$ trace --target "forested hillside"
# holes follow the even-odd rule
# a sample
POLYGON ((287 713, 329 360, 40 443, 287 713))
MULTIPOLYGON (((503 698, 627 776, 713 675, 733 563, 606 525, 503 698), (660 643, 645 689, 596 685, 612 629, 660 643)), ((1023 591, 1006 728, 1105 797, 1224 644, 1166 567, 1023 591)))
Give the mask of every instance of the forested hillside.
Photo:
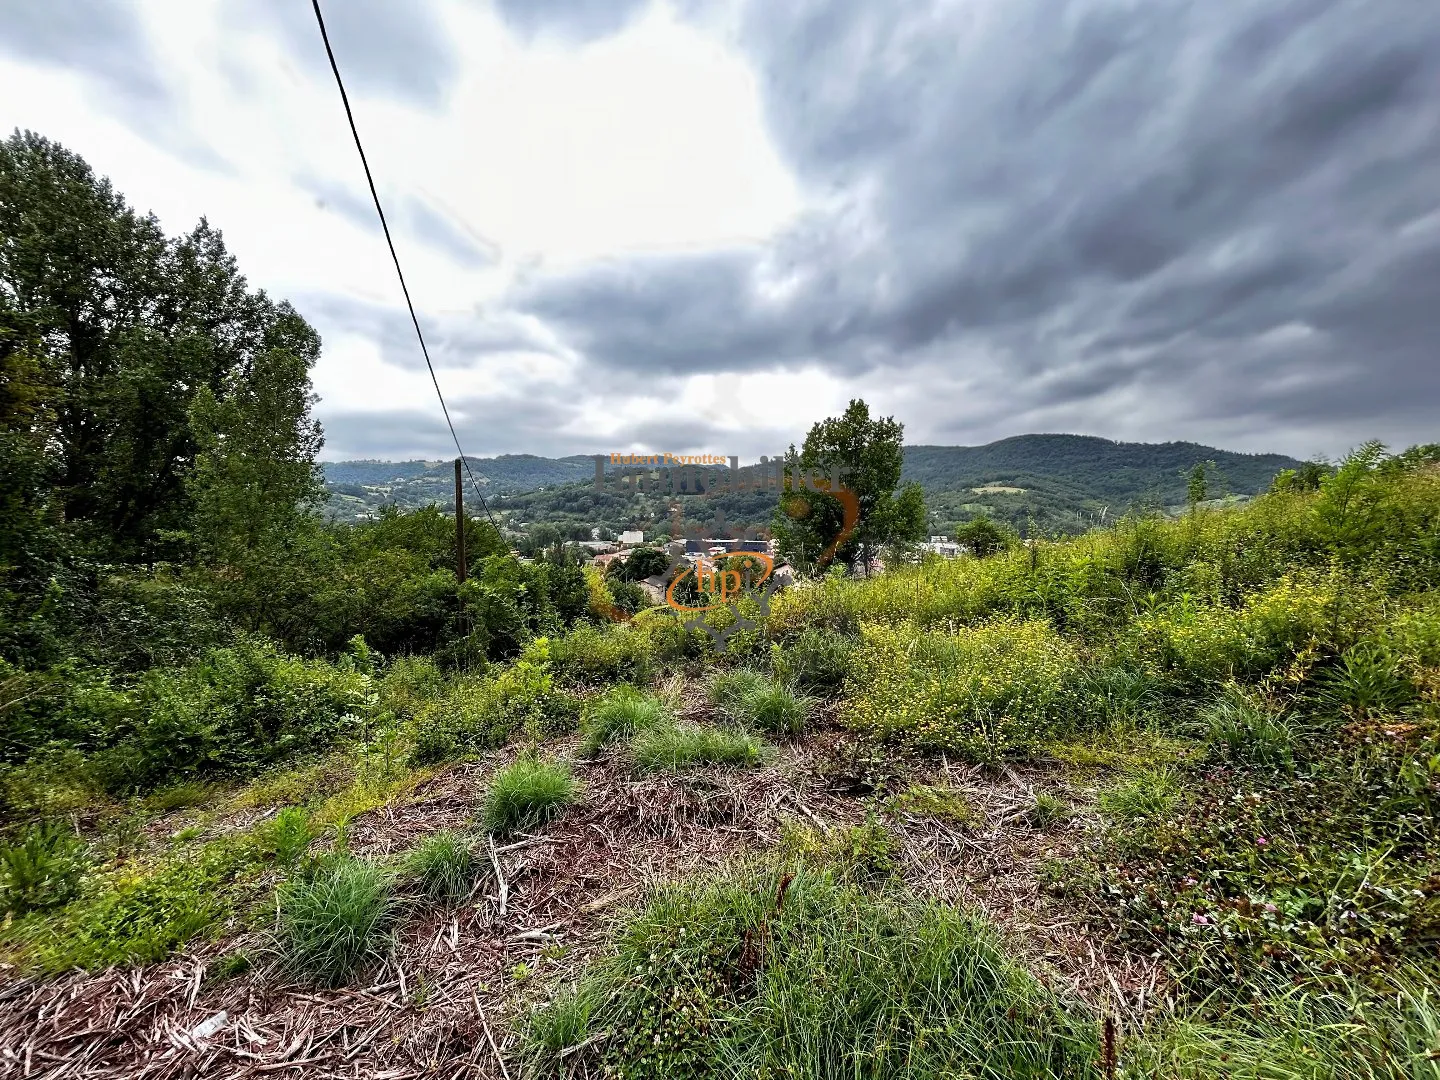
MULTIPOLYGON (((1198 463, 1214 463, 1207 475, 1211 498, 1255 494, 1266 489, 1278 471, 1300 467, 1297 460, 1279 454, 1241 454, 1192 443, 1143 444, 1072 435, 1024 435, 977 447, 905 446, 903 481, 919 483, 925 491, 932 530, 948 533, 958 524, 982 515, 1045 535, 1079 532, 1140 506, 1162 507, 1185 504, 1187 475, 1198 463)), ((554 459, 520 455, 470 461, 486 492, 507 496, 494 503, 504 522, 518 530, 522 523, 554 525, 562 535, 584 540, 593 525, 615 534, 624 529, 663 530, 668 524, 670 500, 616 497, 592 493, 593 459, 581 457, 554 459)), ((341 518, 378 510, 382 506, 453 505, 453 475, 450 462, 331 462, 324 465, 330 513, 341 518)), ((764 499, 730 497, 722 504, 727 520, 763 526, 771 509, 764 499)), ((696 500, 680 500, 689 518, 699 522, 713 512, 696 500)))
MULTIPOLYGON (((618 561, 604 574, 558 543, 519 559, 489 522, 456 523, 433 506, 339 524, 324 517, 308 371, 321 345, 300 312, 251 288, 210 226, 169 237, 61 146, 24 133, 0 143, 0 1053, 6 1076, 129 1078, 695 1077, 902 1080, 1438 1080, 1440 1065, 1440 444, 1395 453, 1369 442, 1332 468, 1285 470, 1244 505, 1216 506, 1192 446, 1132 467, 1136 486, 1188 468, 1181 514, 1140 510, 1077 537, 1014 539, 950 560, 916 554, 927 521, 919 487, 904 483, 903 424, 857 401, 797 436, 799 466, 852 468, 854 506, 823 490, 772 497, 779 542, 798 574, 782 591, 753 564, 732 577, 684 564, 686 610, 651 602, 618 561)), ((1090 443, 1019 440, 1031 466, 1090 443)), ((965 479, 1010 487, 983 455, 965 479)), ((1143 463, 1142 451, 1093 449, 1143 463)))

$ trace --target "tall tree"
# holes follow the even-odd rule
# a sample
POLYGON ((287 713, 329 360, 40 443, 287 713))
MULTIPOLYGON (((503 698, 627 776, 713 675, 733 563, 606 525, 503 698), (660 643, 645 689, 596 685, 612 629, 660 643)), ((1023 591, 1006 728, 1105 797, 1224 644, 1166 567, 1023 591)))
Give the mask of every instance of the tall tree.
POLYGON ((318 356, 318 336, 289 306, 249 290, 217 231, 203 221, 188 234, 168 240, 153 216, 140 216, 79 156, 31 132, 17 132, 0 144, 0 313, 16 339, 33 343, 35 355, 55 384, 53 440, 46 450, 54 465, 53 487, 68 523, 88 540, 99 558, 127 560, 165 555, 163 537, 188 531, 193 508, 185 483, 198 448, 190 417, 196 393, 205 387, 220 401, 270 352, 285 349, 307 367, 318 356))
POLYGON ((898 490, 903 464, 903 425, 891 417, 873 419, 864 400, 853 399, 842 416, 829 418, 812 426, 798 454, 792 445, 790 458, 793 473, 843 471, 843 486, 858 498, 859 518, 851 533, 836 544, 842 533, 844 514, 840 500, 829 494, 793 487, 783 498, 773 526, 780 552, 803 563, 822 562, 834 544, 832 557, 851 567, 866 567, 881 550, 906 551, 925 537, 926 515, 922 489, 915 483, 898 490))

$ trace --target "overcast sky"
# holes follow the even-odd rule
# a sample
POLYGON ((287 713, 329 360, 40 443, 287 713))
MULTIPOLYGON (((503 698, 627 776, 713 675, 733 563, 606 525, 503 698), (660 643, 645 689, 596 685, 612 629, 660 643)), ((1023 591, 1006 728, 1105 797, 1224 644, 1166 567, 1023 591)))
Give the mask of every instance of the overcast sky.
MULTIPOLYGON (((1370 436, 1399 446, 1440 439, 1440 12, 1437 0, 668 0, 328 0, 326 19, 437 367, 467 453, 776 452, 856 395, 905 422, 908 443, 975 444, 1029 431, 1069 431, 1130 440, 1190 439, 1233 449, 1334 455, 1370 436)), ((447 457, 449 444, 369 199, 307 0, 0 0, 0 126, 33 129, 77 151, 173 233, 209 217, 253 283, 293 302, 325 338, 315 377, 329 457, 447 457)))

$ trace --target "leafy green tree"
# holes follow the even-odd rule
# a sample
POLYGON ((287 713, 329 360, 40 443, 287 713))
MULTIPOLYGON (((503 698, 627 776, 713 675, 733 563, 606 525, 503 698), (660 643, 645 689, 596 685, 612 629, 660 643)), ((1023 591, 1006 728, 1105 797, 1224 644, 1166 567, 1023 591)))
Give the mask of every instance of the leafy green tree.
POLYGON ((955 527, 954 536, 956 542, 966 547, 969 552, 975 556, 983 558, 1018 545, 1019 537, 1012 528, 1007 525, 997 523, 987 516, 982 515, 967 523, 955 527))
POLYGON ((1191 469, 1187 478, 1187 504, 1193 513, 1201 502, 1205 501, 1208 489, 1207 478, 1207 468, 1213 468, 1213 462, 1203 461, 1195 464, 1191 469))
MULTIPOLYGON (((851 567, 868 567, 870 560, 881 551, 902 552, 910 549, 927 535, 923 491, 917 483, 898 490, 903 464, 903 425, 892 418, 872 418, 866 402, 854 398, 843 415, 821 421, 811 428, 798 455, 792 446, 786 467, 793 477, 839 470, 843 486, 857 497, 859 517, 853 531, 836 546, 833 558, 851 567)), ((779 551, 796 562, 819 565, 830 545, 841 535, 845 509, 839 497, 792 483, 772 523, 779 551)))
POLYGON ((31 132, 17 132, 0 144, 0 321, 7 337, 30 343, 53 386, 54 429, 45 451, 54 472, 48 481, 63 508, 64 519, 102 559, 150 559, 167 554, 162 534, 177 538, 189 530, 192 508, 186 481, 198 449, 190 410, 201 387, 221 401, 275 350, 287 351, 308 367, 318 355, 319 337, 289 306, 249 290, 217 231, 203 221, 187 235, 167 239, 153 216, 140 216, 77 155, 31 132))
POLYGON ((613 559, 610 564, 610 571, 619 581, 637 582, 653 575, 666 573, 670 562, 663 551, 649 546, 638 546, 624 559, 613 559))

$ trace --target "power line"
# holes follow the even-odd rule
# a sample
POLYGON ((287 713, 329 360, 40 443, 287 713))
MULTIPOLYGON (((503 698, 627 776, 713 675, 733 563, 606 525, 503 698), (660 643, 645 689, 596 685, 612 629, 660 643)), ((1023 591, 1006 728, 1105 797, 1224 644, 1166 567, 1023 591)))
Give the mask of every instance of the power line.
POLYGON ((329 62, 338 87, 351 133, 361 160, 367 182, 397 274, 422 353, 442 408, 442 412, 470 482, 488 519, 498 532, 499 528, 489 510, 462 448, 435 372, 401 266, 376 187, 356 125, 351 107, 328 35, 318 0, 311 1, 329 62))

